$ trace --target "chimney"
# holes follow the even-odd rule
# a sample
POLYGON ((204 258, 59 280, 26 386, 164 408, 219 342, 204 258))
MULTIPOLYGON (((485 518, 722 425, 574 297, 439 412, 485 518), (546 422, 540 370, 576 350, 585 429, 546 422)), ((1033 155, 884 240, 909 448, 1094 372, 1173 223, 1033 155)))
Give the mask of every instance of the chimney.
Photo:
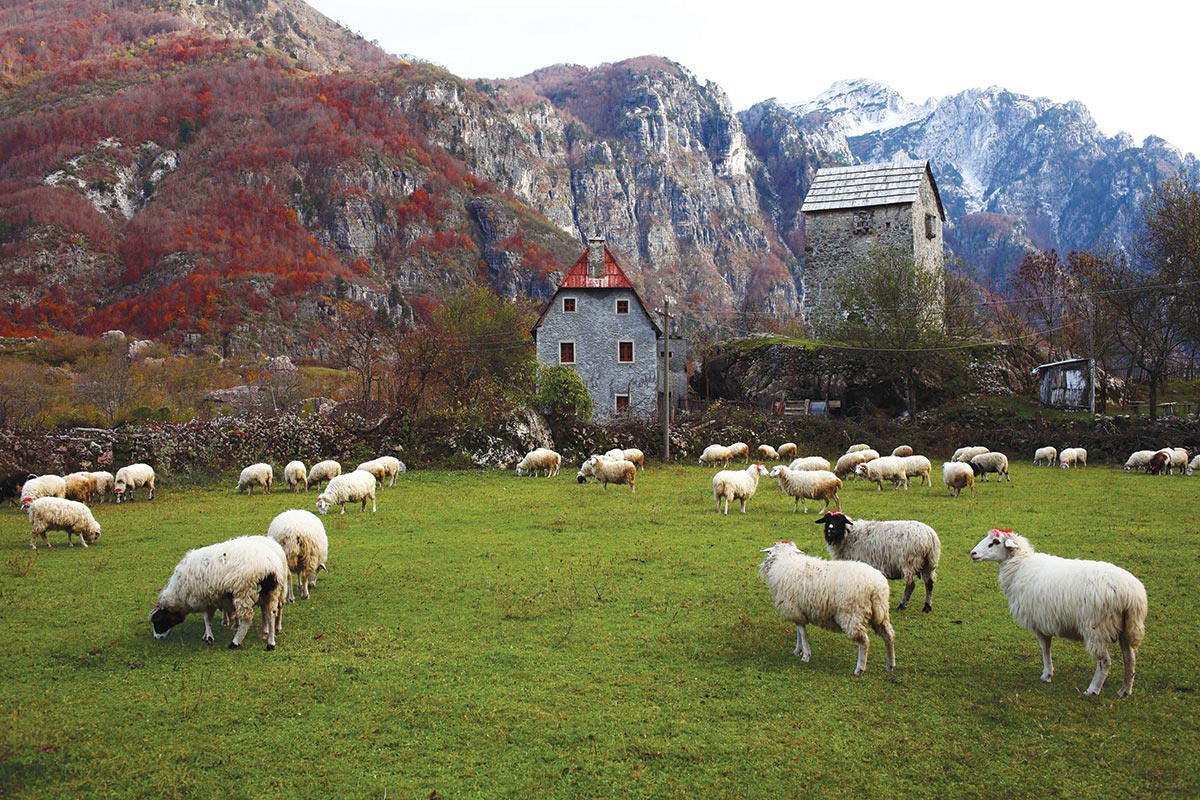
POLYGON ((588 238, 588 245, 589 249, 588 260, 588 278, 599 279, 603 278, 605 272, 604 259, 604 254, 605 238, 598 232, 588 238))

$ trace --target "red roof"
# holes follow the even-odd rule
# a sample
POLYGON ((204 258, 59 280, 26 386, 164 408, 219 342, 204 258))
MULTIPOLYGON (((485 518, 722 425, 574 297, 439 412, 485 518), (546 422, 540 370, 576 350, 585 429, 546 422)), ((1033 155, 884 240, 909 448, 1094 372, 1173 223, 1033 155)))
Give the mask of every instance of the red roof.
POLYGON ((598 279, 589 277, 588 262, 590 251, 590 247, 586 249, 574 265, 565 275, 559 288, 623 288, 634 289, 632 283, 620 267, 605 245, 604 250, 604 275, 598 279))

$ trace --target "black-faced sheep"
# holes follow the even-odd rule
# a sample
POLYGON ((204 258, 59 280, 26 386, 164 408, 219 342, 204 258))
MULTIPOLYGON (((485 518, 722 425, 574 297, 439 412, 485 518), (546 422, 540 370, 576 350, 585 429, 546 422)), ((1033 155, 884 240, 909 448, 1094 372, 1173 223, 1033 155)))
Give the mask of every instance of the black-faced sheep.
POLYGON ((361 511, 365 511, 366 501, 371 500, 372 512, 376 513, 376 477, 369 472, 361 469, 332 478, 316 500, 316 507, 323 516, 330 507, 336 505, 340 506, 340 514, 345 514, 346 502, 361 501, 361 511))
POLYGON ((148 492, 147 499, 153 501, 155 488, 155 473, 152 467, 143 463, 138 463, 120 468, 114 477, 114 492, 118 504, 125 499, 132 501, 134 497, 134 489, 145 486, 148 492))
MULTIPOLYGON (((316 585, 317 573, 327 568, 329 543, 324 526, 319 517, 306 510, 292 509, 280 513, 271 521, 266 535, 280 544, 287 559, 289 573, 297 577, 302 598, 309 599, 310 589, 316 585)), ((289 576, 287 595, 287 601, 294 602, 295 595, 289 576)))
POLYGON ((839 512, 830 512, 815 522, 824 525, 824 536, 828 552, 833 560, 853 560, 867 563, 879 570, 888 580, 904 580, 904 594, 897 609, 906 609, 915 585, 916 578, 920 577, 925 586, 924 612, 930 612, 935 573, 940 557, 940 540, 935 530, 927 524, 914 520, 854 520, 839 512))
POLYGON ((794 499, 793 513, 801 504, 807 514, 806 499, 824 500, 822 511, 828 509, 831 503, 840 510, 839 490, 843 487, 843 482, 830 471, 806 470, 795 470, 782 465, 772 467, 768 475, 777 479, 782 490, 794 499))
POLYGON ((31 525, 30 550, 36 550, 36 540, 40 536, 46 547, 50 547, 46 532, 50 530, 61 530, 67 533, 69 546, 73 546, 72 535, 78 535, 84 548, 101 536, 101 528, 88 507, 82 502, 55 497, 43 497, 32 500, 27 509, 31 525))
POLYGON ((986 482, 988 473, 996 473, 998 482, 1003 479, 1011 480, 1007 456, 1003 453, 990 451, 986 453, 976 455, 971 458, 969 462, 976 477, 982 476, 982 480, 986 482))
POLYGON ((762 463, 755 463, 750 465, 744 470, 724 470, 715 474, 712 481, 713 489, 713 496, 719 512, 727 515, 730 500, 739 500, 742 513, 746 513, 746 502, 753 497, 756 492, 760 476, 767 475, 768 471, 762 463), (720 506, 724 499, 724 511, 720 506))

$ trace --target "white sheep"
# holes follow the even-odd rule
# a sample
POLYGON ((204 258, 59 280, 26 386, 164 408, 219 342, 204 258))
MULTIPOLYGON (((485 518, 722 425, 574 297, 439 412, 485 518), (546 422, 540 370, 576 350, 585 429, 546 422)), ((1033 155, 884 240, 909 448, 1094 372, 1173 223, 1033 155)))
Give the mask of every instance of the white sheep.
POLYGON ((857 443, 852 445, 847 449, 846 453, 851 453, 864 451, 873 449, 870 445, 863 443, 857 443))
POLYGON ((69 546, 73 546, 72 535, 78 535, 84 548, 101 536, 101 528, 88 507, 83 502, 48 496, 32 500, 27 509, 31 525, 30 550, 36 550, 36 540, 39 535, 46 546, 50 547, 46 532, 50 530, 61 530, 67 533, 69 546))
POLYGON ((299 460, 294 460, 287 463, 284 469, 284 478, 294 493, 298 493, 300 485, 303 485, 304 491, 307 492, 308 484, 307 470, 303 462, 299 460))
POLYGON ((1059 453, 1060 467, 1064 469, 1074 467, 1086 467, 1087 463, 1087 449, 1080 447, 1065 448, 1059 453))
POLYGON ((134 498, 133 489, 145 486, 148 490, 147 499, 153 501, 155 486, 155 473, 152 467, 143 463, 138 463, 120 468, 114 477, 114 492, 118 505, 127 497, 131 502, 134 498))
POLYGON ((65 485, 64 498, 89 504, 96 495, 98 490, 96 477, 90 472, 82 471, 69 474, 63 477, 65 485))
POLYGON ((1200 455, 1197 455, 1190 461, 1186 471, 1186 474, 1190 476, 1198 469, 1200 469, 1200 455))
MULTIPOLYGON (((266 535, 280 544, 286 556, 289 573, 298 577, 301 598, 309 599, 310 589, 316 585, 318 571, 327 569, 329 544, 325 528, 319 517, 304 509, 292 509, 280 513, 271 521, 266 535)), ((295 593, 289 576, 287 594, 287 602, 295 602, 295 593)))
POLYGON ((749 464, 750 449, 747 443, 741 442, 735 442, 728 446, 731 455, 731 459, 735 459, 739 458, 743 459, 743 463, 749 464))
POLYGON ((759 568, 759 575, 769 588, 774 605, 784 617, 796 625, 797 637, 794 653, 807 663, 812 655, 805 626, 811 623, 829 630, 842 632, 859 646, 854 675, 860 675, 866 670, 869 645, 868 628, 873 629, 883 639, 886 651, 885 669, 890 672, 895 666, 894 634, 889 617, 889 586, 883 574, 868 564, 856 561, 829 561, 807 556, 790 541, 782 541, 762 551, 767 554, 759 568))
POLYGON ((833 560, 853 560, 867 563, 879 570, 888 580, 904 580, 904 593, 898 609, 905 610, 915 586, 915 579, 920 576, 925 586, 924 612, 930 612, 933 587, 940 556, 940 540, 935 530, 927 524, 914 520, 854 520, 839 512, 830 512, 815 522, 824 525, 824 536, 828 552, 833 560))
POLYGON ((356 469, 370 472, 377 480, 382 489, 386 480, 388 486, 394 486, 397 478, 400 473, 406 472, 406 466, 397 458, 390 456, 381 456, 358 465, 356 469))
POLYGON ((65 498, 66 492, 66 482, 62 476, 48 474, 31 478, 25 481, 21 488, 20 504, 24 508, 28 508, 29 504, 40 497, 50 497, 65 498))
POLYGON ((255 606, 261 608, 263 622, 262 635, 267 641, 267 651, 276 647, 276 633, 282 629, 282 614, 289 579, 286 555, 279 544, 268 536, 244 536, 188 551, 175 568, 149 617, 156 639, 162 639, 190 613, 203 612, 204 626, 203 642, 213 644, 212 617, 216 609, 221 609, 228 621, 237 623, 238 627, 229 648, 239 648, 253 620, 255 606))
POLYGON ((1097 662, 1096 671, 1085 695, 1099 695, 1110 668, 1109 642, 1120 641, 1124 667, 1124 680, 1117 696, 1124 697, 1133 692, 1137 649, 1144 639, 1148 602, 1144 585, 1131 573, 1108 562, 1064 558, 1036 552, 1027 539, 1008 530, 992 529, 969 553, 973 561, 991 560, 999 563, 999 584, 1007 599, 1013 619, 1037 636, 1043 659, 1042 682, 1050 682, 1054 671, 1051 656, 1051 640, 1055 636, 1083 641, 1088 652, 1097 662))
POLYGON ((887 456, 860 463, 855 469, 856 475, 876 484, 878 490, 882 491, 882 484, 885 480, 892 482, 896 491, 902 484, 906 491, 909 487, 905 462, 903 458, 892 456, 887 456))
POLYGON ((807 470, 795 470, 782 465, 772 467, 768 475, 778 480, 780 488, 787 494, 795 498, 793 513, 802 505, 807 514, 805 499, 824 500, 822 511, 827 510, 831 502, 840 510, 840 500, 837 493, 843 486, 841 479, 829 471, 807 470))
POLYGON ((640 469, 644 469, 645 454, 642 450, 635 448, 627 448, 622 450, 622 459, 635 464, 640 469))
POLYGON ((584 483, 588 477, 595 477, 606 493, 608 484, 624 484, 630 487, 631 493, 635 493, 636 471, 636 465, 629 461, 622 459, 617 460, 592 456, 583 463, 577 476, 578 483, 584 483))
POLYGON ((536 476, 538 472, 544 470, 547 477, 555 476, 559 472, 562 462, 562 458, 560 454, 548 448, 539 447, 526 454, 516 466, 515 470, 517 475, 527 474, 536 476))
POLYGON ((989 452, 990 448, 981 446, 969 446, 957 449, 952 456, 950 461, 957 461, 965 463, 969 463, 974 456, 989 452))
POLYGON ((723 445, 714 444, 707 446, 700 456, 698 462, 702 466, 719 464, 723 467, 727 467, 732 457, 732 449, 723 445))
POLYGON ((1163 448, 1162 452, 1165 452, 1169 456, 1168 474, 1171 474, 1173 470, 1178 470, 1181 475, 1185 474, 1188 465, 1189 455, 1188 451, 1184 448, 1174 447, 1176 448, 1163 448))
POLYGON ((323 516, 331 506, 338 505, 341 509, 341 514, 345 514, 346 502, 361 501, 361 511, 365 511, 366 501, 371 500, 372 512, 376 513, 376 477, 363 469, 333 477, 316 499, 316 507, 323 516))
POLYGON ((753 497, 756 492, 760 476, 767 475, 768 471, 762 463, 753 463, 744 470, 722 470, 715 474, 712 481, 713 489, 713 496, 719 512, 727 515, 730 500, 739 500, 742 514, 746 512, 746 502, 753 497), (722 512, 721 503, 724 499, 724 509, 722 512))
POLYGON ((1157 451, 1149 450, 1139 450, 1131 453, 1124 465, 1125 472, 1130 472, 1137 469, 1144 470, 1148 468, 1151 459, 1157 451))
POLYGON ((342 470, 340 463, 334 460, 323 460, 313 465, 308 473, 308 483, 312 485, 319 490, 322 481, 327 482, 333 478, 341 474, 342 470))
POLYGON ((998 482, 1003 479, 1011 480, 1007 456, 1001 452, 989 451, 989 452, 973 456, 969 462, 977 477, 982 476, 983 481, 987 482, 989 473, 996 473, 998 482))
POLYGON ((788 466, 790 470, 797 471, 816 470, 831 471, 831 465, 829 461, 823 457, 819 456, 807 456, 794 459, 788 466))
POLYGON ((970 465, 959 461, 944 462, 942 468, 943 480, 951 496, 957 497, 963 488, 969 488, 973 498, 975 494, 974 472, 970 465))
POLYGON ((878 452, 872 449, 865 449, 846 453, 838 459, 833 470, 838 477, 844 477, 854 474, 857 466, 880 457, 878 452))
POLYGON ((782 444, 776 449, 777 457, 782 460, 787 459, 796 459, 798 452, 798 448, 796 444, 792 442, 787 442, 782 444))
POLYGON ((932 486, 931 471, 932 473, 932 464, 928 458, 919 454, 915 454, 902 457, 905 464, 905 468, 906 474, 909 479, 916 476, 921 478, 920 485, 932 486))
POLYGON ((248 495, 252 495, 254 486, 261 486, 264 494, 270 494, 273 478, 273 470, 270 464, 264 463, 256 463, 243 469, 240 474, 237 486, 238 493, 245 491, 248 495))
POLYGON ((760 444, 757 449, 756 452, 759 458, 765 461, 768 460, 773 460, 777 461, 781 459, 781 457, 774 447, 768 444, 760 444))
POLYGON ((95 471, 91 473, 95 481, 96 487, 96 496, 98 500, 102 500, 108 497, 113 492, 114 482, 114 476, 111 472, 105 471, 95 471))
POLYGON ((897 457, 906 457, 914 455, 914 451, 912 447, 908 445, 900 445, 895 448, 890 455, 897 457))
POLYGON ((1052 446, 1046 446, 1036 449, 1033 460, 1033 464, 1037 465, 1044 461, 1046 462, 1046 466, 1052 466, 1056 463, 1058 456, 1058 452, 1056 448, 1052 446))

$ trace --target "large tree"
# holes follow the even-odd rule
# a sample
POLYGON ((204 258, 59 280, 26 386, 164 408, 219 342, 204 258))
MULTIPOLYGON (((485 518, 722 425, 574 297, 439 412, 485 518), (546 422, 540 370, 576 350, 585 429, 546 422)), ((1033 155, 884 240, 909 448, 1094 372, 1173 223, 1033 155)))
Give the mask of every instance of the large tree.
POLYGON ((1135 256, 1140 267, 1156 275, 1159 283, 1176 283, 1179 296, 1192 310, 1187 319, 1187 332, 1193 341, 1200 341, 1200 236, 1200 196, 1195 183, 1186 173, 1157 184, 1143 206, 1141 225, 1135 243, 1135 256))

